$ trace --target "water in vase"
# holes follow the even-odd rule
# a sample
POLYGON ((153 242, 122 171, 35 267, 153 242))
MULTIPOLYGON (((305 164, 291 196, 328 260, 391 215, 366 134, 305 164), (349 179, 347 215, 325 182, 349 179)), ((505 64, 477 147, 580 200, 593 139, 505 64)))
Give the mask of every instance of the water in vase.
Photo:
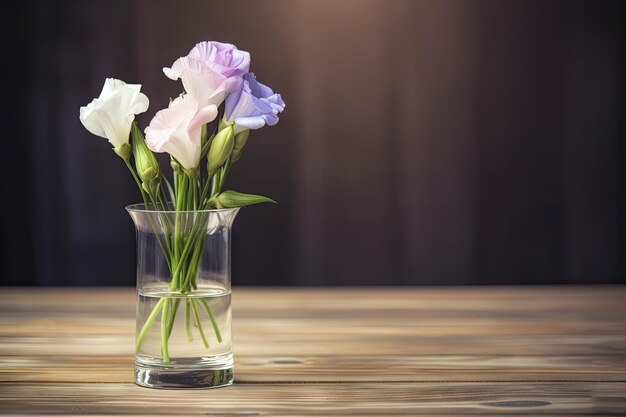
MULTIPOLYGON (((194 384, 188 378, 208 378, 229 379, 232 383, 232 371, 233 363, 231 333, 231 292, 218 288, 200 288, 188 294, 173 293, 164 288, 149 288, 138 293, 137 316, 137 333, 136 372, 151 372, 150 381, 160 377, 159 386, 168 385, 164 378, 171 380, 174 387, 179 384, 189 386, 194 384), (186 380, 180 381, 181 374, 186 380)), ((202 381, 198 381, 198 385, 207 385, 202 381)), ((230 381, 215 381, 222 384, 230 381)))

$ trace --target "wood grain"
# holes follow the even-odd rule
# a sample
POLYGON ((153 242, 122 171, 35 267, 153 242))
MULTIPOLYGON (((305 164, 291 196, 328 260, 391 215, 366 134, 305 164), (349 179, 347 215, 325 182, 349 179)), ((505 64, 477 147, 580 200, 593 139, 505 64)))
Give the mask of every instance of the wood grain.
POLYGON ((174 391, 145 389, 131 384, 47 384, 43 390, 41 384, 19 384, 1 387, 0 409, 8 413, 102 415, 106 414, 185 415, 231 415, 235 416, 280 415, 414 415, 419 413, 445 415, 476 414, 525 414, 536 412, 543 414, 620 414, 626 407, 626 383, 390 383, 386 384, 357 382, 349 384, 236 384, 227 389, 174 391))
POLYGON ((392 288, 280 289, 236 288, 233 293, 236 382, 233 387, 208 391, 155 391, 132 385, 135 292, 130 288, 3 288, 0 293, 0 413, 26 415, 50 414, 217 415, 408 415, 417 413, 440 414, 626 414, 626 287, 480 287, 476 288, 392 288))

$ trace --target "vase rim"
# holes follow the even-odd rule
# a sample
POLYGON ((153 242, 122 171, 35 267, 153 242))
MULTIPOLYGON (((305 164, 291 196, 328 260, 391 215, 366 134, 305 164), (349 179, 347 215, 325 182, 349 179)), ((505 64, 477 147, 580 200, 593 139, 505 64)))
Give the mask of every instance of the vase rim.
POLYGON ((132 204, 125 207, 128 212, 149 213, 166 213, 170 214, 183 213, 224 213, 238 211, 241 207, 226 208, 218 209, 194 210, 188 210, 178 211, 174 209, 169 202, 168 206, 173 208, 169 210, 164 210, 160 209, 156 210, 151 208, 152 204, 149 204, 147 209, 145 203, 135 203, 137 204, 132 204))

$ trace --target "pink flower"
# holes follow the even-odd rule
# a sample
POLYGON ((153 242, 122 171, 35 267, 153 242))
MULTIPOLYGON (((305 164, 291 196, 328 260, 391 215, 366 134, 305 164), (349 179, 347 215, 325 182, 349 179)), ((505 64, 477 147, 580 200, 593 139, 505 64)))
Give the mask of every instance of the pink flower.
POLYGON ((149 149, 155 152, 167 152, 172 156, 186 169, 191 170, 198 167, 201 154, 201 126, 210 122, 216 118, 218 111, 216 106, 212 104, 201 106, 196 98, 190 94, 186 94, 172 101, 167 109, 159 110, 146 129, 146 143, 149 149))
POLYGON ((240 89, 243 75, 248 72, 250 65, 250 54, 245 51, 241 51, 231 44, 210 41, 198 43, 190 52, 188 56, 177 59, 170 68, 163 68, 165 75, 172 80, 181 79, 186 92, 196 97, 201 106, 211 104, 220 105, 229 93, 240 89))

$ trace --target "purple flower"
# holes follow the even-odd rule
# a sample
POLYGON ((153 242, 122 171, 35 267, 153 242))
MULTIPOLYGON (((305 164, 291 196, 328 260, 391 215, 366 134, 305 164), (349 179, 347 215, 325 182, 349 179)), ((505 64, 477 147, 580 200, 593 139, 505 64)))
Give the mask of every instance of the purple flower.
POLYGON ((172 80, 181 79, 186 92, 196 97, 202 107, 212 104, 219 106, 227 94, 240 89, 243 75, 248 72, 250 64, 250 54, 245 51, 238 50, 234 45, 212 41, 198 43, 189 53, 188 56, 177 59, 170 68, 163 68, 165 75, 172 80))
POLYGON ((232 44, 224 43, 213 41, 205 41, 197 44, 190 52, 188 57, 204 62, 210 68, 226 77, 237 76, 242 76, 249 71, 250 63, 250 53, 238 50, 236 46, 232 44))
POLYGON ((271 126, 277 124, 279 119, 278 114, 284 110, 285 104, 280 95, 273 92, 273 90, 257 81, 254 73, 248 73, 243 76, 243 83, 241 89, 232 93, 226 98, 225 107, 225 120, 230 123, 235 123, 235 134, 246 129, 258 129, 266 125, 271 126))

